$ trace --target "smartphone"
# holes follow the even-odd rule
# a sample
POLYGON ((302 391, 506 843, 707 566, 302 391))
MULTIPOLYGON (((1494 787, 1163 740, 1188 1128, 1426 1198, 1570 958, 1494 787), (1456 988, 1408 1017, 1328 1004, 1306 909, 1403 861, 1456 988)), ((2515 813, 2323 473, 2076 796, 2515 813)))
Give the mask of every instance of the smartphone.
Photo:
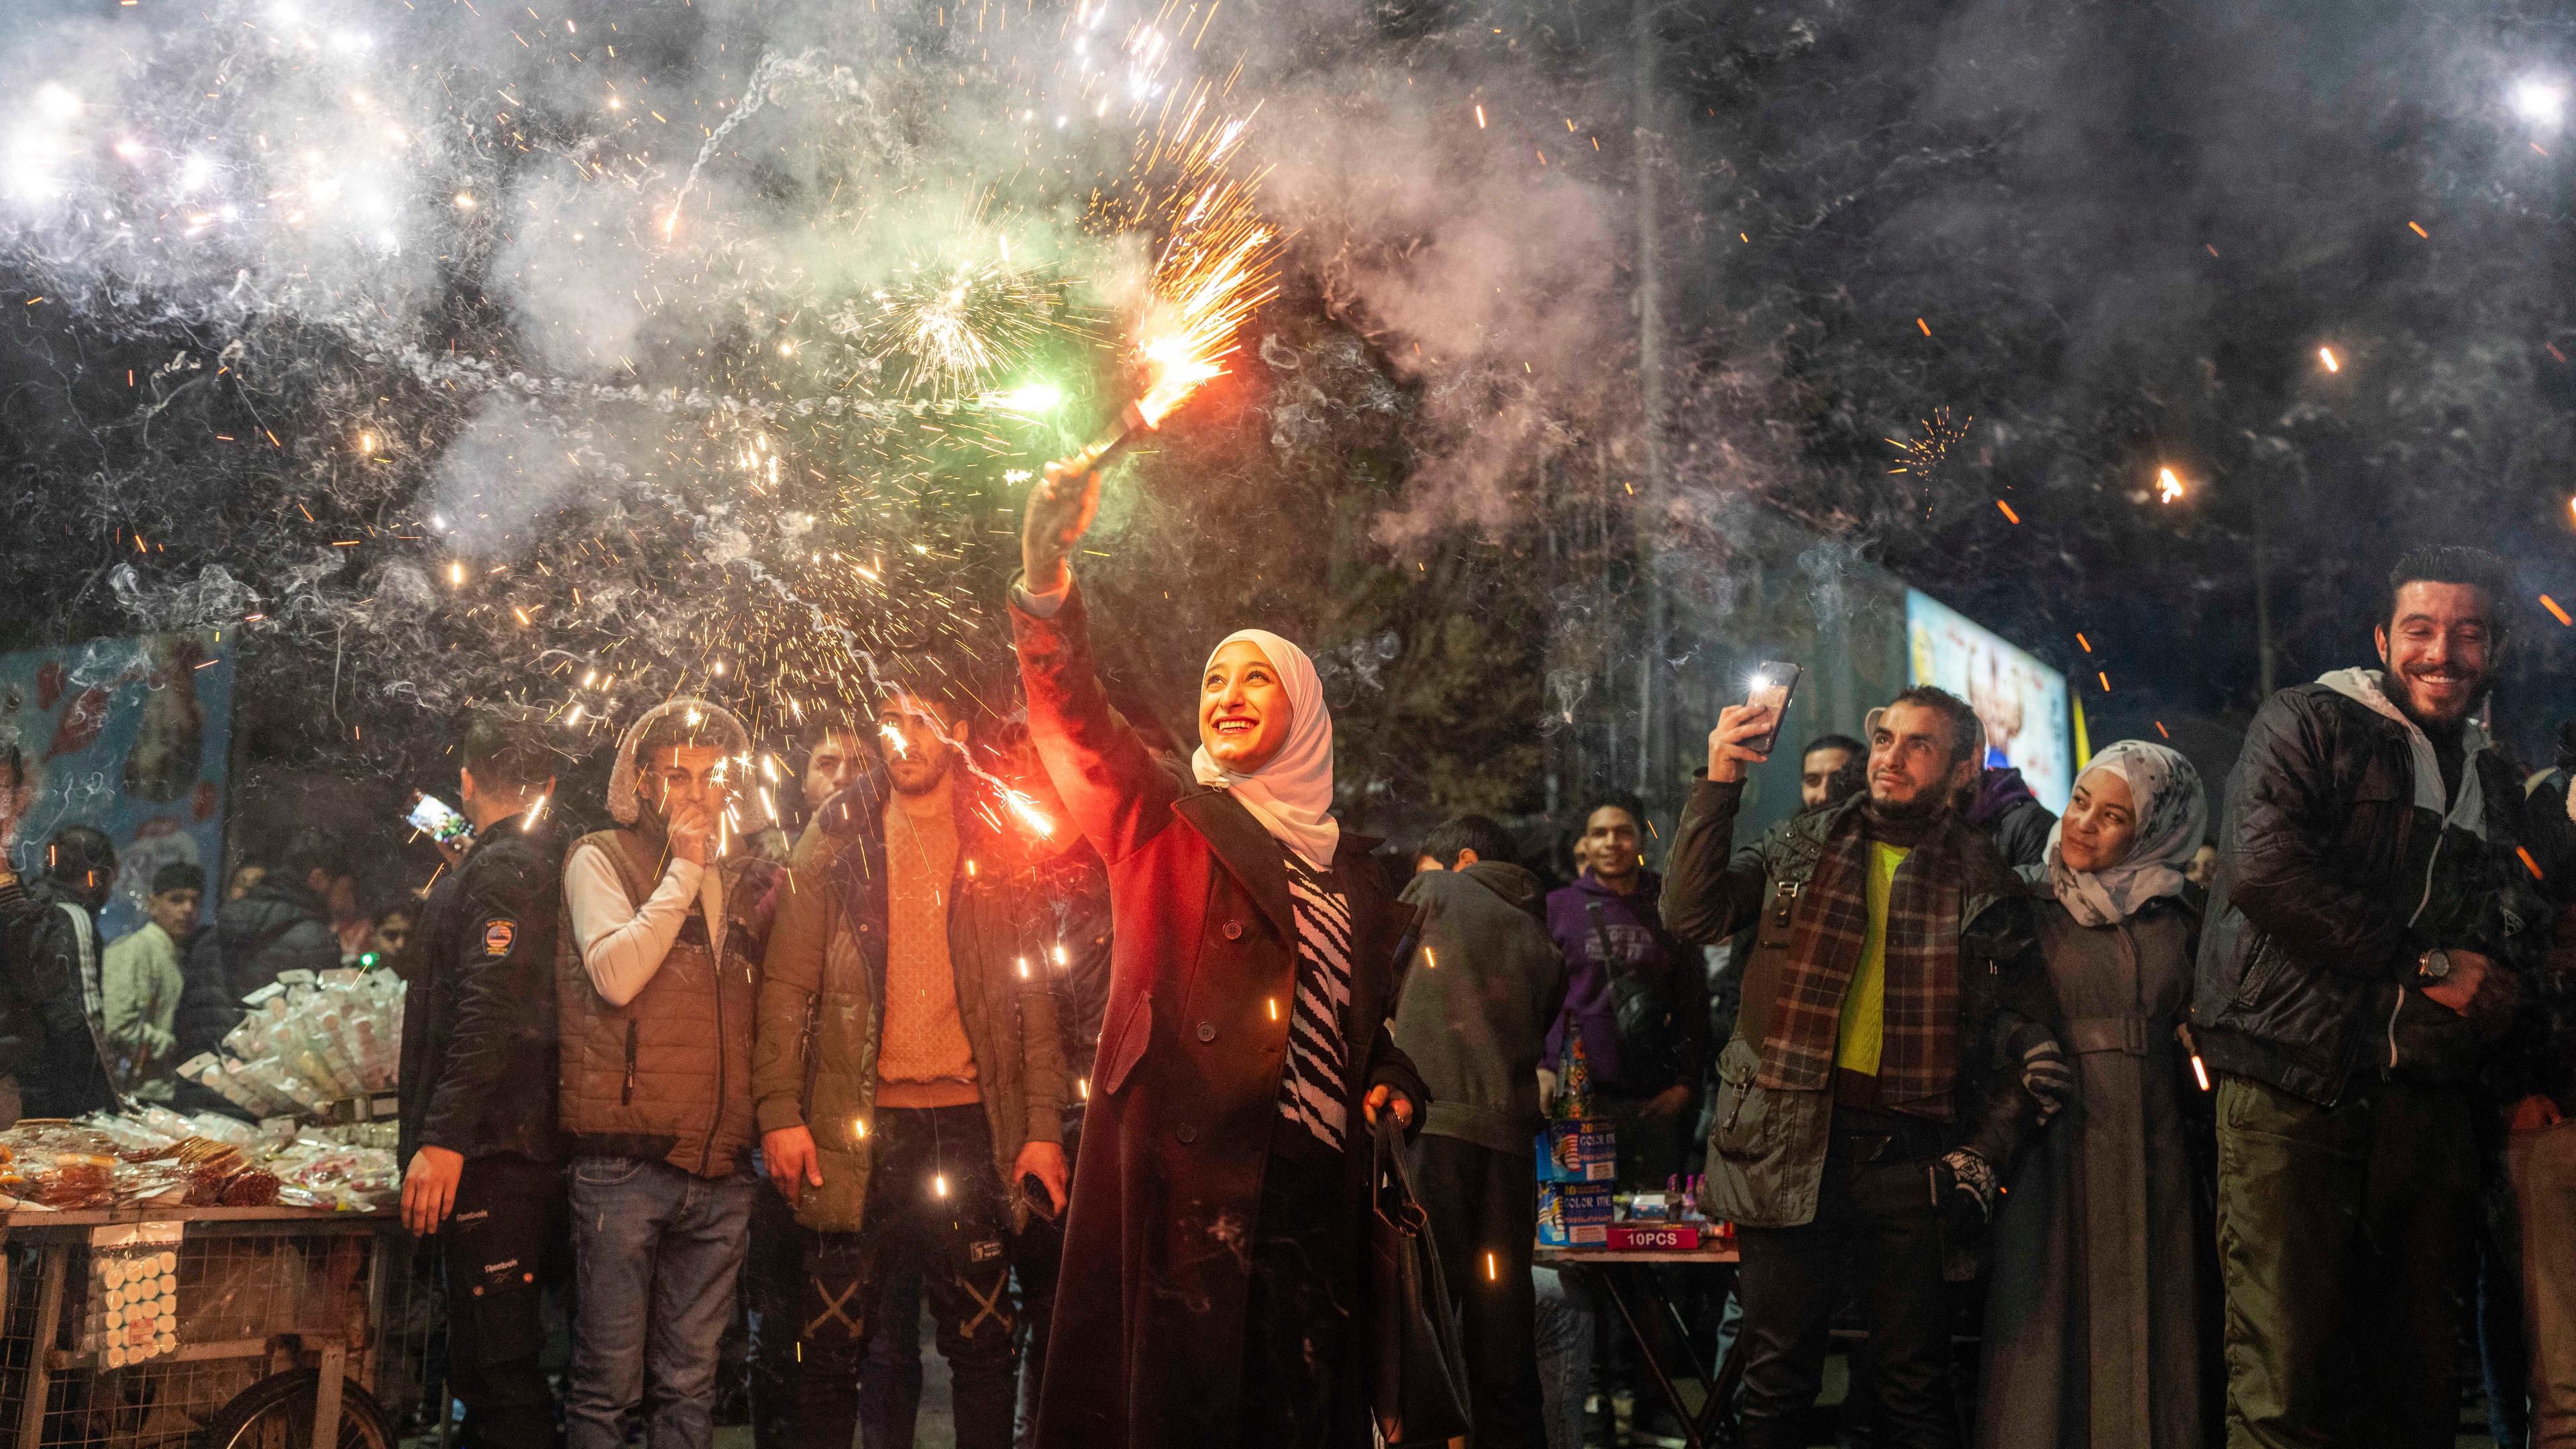
POLYGON ((1024 1173, 1020 1181, 1020 1189, 1025 1200, 1033 1212, 1042 1218, 1051 1221, 1057 1216, 1057 1210, 1049 1206, 1050 1199, 1044 1183, 1035 1173, 1024 1173))
POLYGON ((1781 724, 1793 693, 1803 674, 1803 667, 1795 662, 1765 661, 1754 672, 1748 691, 1747 702, 1749 706, 1769 706, 1773 711, 1771 729, 1756 740, 1745 741, 1745 747, 1766 756, 1776 745, 1781 724))
POLYGON ((425 794, 416 794, 405 823, 431 836, 439 844, 464 844, 471 840, 473 832, 469 822, 458 812, 436 797, 425 794))

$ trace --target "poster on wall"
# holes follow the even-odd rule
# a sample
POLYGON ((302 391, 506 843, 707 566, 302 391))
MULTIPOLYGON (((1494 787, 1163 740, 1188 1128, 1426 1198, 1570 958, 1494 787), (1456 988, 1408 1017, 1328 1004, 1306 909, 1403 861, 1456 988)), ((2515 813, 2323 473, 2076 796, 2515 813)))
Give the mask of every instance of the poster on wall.
POLYGON ((1988 745, 1986 763, 1989 768, 2017 768, 2036 797, 2052 812, 2064 813, 2071 791, 2073 742, 2067 686, 2062 674, 1919 590, 1907 590, 1907 623, 1911 683, 1935 685, 1967 700, 1985 726, 1988 745))
POLYGON ((214 628, 113 639, 0 655, 0 746, 13 746, 24 773, 4 802, 11 817, 7 845, 15 869, 32 880, 42 872, 46 843, 58 829, 77 824, 98 828, 112 840, 120 863, 115 891, 101 918, 101 938, 111 941, 143 925, 149 883, 163 864, 196 864, 208 879, 208 915, 220 897, 218 880, 229 754, 234 660, 232 642, 214 628))

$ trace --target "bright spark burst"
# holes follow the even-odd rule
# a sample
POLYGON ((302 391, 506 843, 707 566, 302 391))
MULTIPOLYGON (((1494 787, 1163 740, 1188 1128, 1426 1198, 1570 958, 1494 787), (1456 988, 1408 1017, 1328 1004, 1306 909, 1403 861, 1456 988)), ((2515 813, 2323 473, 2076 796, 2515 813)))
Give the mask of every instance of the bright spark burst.
POLYGON ((1037 807, 1035 800, 1025 792, 1015 788, 1005 788, 1000 795, 1003 803, 1023 825, 1042 838, 1052 837, 1056 829, 1054 821, 1037 807))
POLYGON ((1023 364, 1050 335, 1070 330, 1063 281, 1048 271, 1018 268, 1004 255, 978 260, 941 257, 915 262, 902 277, 876 289, 863 336, 870 351, 879 361, 901 360, 903 385, 944 396, 979 387, 997 373, 1023 364))
POLYGON ((1888 471, 1891 475, 1908 474, 1927 480, 1947 461, 1950 449, 1965 439, 1975 422, 1972 414, 1953 422, 1949 407, 1942 406, 1920 421, 1921 436, 1911 439, 1888 438, 1883 440, 1898 451, 1899 463, 1888 471))
POLYGON ((2158 500, 2160 504, 2171 504, 2185 496, 2185 485, 2173 468, 2166 466, 2159 469, 2157 480, 2158 500))
POLYGON ((1279 234, 1259 210, 1255 191, 1263 173, 1237 177, 1226 169, 1247 136, 1251 115, 1216 122, 1209 114, 1207 92, 1196 96, 1171 134, 1156 141, 1137 168, 1140 176, 1167 165, 1177 179, 1159 191, 1146 219, 1166 232, 1153 267, 1148 298, 1135 327, 1135 352, 1148 384, 1136 405, 1147 426, 1155 427, 1197 389, 1225 372, 1225 361, 1238 349, 1240 329, 1254 311, 1278 294, 1279 234))

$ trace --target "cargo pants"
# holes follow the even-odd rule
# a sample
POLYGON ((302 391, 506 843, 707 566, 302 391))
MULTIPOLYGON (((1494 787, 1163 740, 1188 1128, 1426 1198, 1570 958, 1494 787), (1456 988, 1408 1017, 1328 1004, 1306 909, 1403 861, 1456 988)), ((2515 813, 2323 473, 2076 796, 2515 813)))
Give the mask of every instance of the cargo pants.
POLYGON ((2225 1293, 2226 1424, 2229 1449, 2280 1449, 2335 1444, 2447 1449, 2455 1442, 2458 1402, 2452 1376, 2460 1291, 2468 1276, 2478 1204, 2471 1100, 2467 1090, 2361 1072, 2334 1107, 2325 1107, 2254 1079, 2225 1074, 2218 1085, 2218 1248, 2225 1293))

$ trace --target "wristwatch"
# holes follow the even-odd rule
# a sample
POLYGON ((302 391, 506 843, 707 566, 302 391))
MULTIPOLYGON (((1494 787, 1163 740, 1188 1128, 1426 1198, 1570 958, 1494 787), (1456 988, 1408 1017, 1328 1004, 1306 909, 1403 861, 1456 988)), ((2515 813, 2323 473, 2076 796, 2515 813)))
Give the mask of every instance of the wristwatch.
POLYGON ((2424 952, 2418 959, 2418 973, 2421 979, 2437 984, 2447 979, 2452 969, 2452 957, 2446 949, 2437 947, 2424 952))

